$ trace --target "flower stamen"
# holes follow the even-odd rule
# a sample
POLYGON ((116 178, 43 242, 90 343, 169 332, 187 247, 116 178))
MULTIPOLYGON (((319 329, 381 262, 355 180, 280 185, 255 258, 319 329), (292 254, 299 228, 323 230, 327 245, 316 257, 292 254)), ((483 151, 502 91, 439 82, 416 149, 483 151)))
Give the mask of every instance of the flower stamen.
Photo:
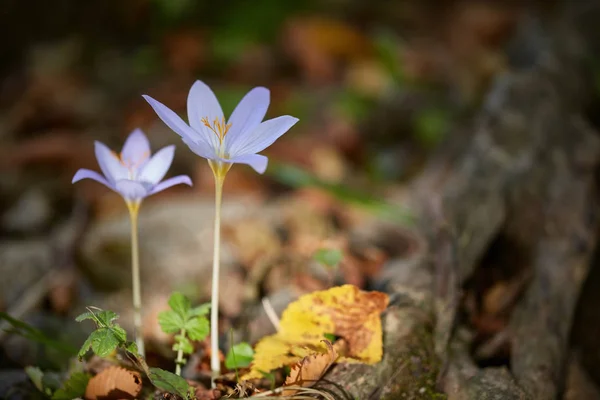
POLYGON ((129 172, 130 179, 134 179, 134 171, 138 169, 150 156, 150 151, 145 151, 140 155, 138 160, 132 160, 124 159, 122 153, 116 153, 115 151, 111 151, 111 153, 119 162, 122 166, 126 168, 129 172))
POLYGON ((232 124, 226 124, 224 117, 219 120, 219 118, 215 118, 211 125, 207 117, 202 117, 201 122, 215 134, 219 140, 219 143, 222 144, 224 139, 230 128, 232 124))

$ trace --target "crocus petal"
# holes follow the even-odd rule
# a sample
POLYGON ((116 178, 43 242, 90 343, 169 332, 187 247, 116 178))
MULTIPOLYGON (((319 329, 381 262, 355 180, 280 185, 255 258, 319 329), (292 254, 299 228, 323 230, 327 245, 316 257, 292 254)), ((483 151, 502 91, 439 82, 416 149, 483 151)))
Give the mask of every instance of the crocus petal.
POLYGON ((182 137, 196 138, 201 135, 188 125, 174 112, 166 106, 158 101, 147 95, 141 95, 152 107, 162 121, 172 130, 182 137))
POLYGON ((201 120, 205 117, 211 125, 215 120, 221 121, 224 118, 222 109, 213 91, 204 83, 198 80, 192 86, 188 94, 187 105, 188 119, 191 127, 197 131, 204 133, 213 143, 217 138, 212 131, 211 133, 201 120))
POLYGON ((156 184, 162 180, 171 165, 174 156, 175 146, 171 145, 164 148, 155 153, 140 171, 137 180, 156 184))
POLYGON ((129 176, 129 171, 126 167, 122 165, 116 154, 101 142, 95 141, 95 154, 100 167, 107 180, 112 184, 121 179, 125 179, 129 176))
POLYGON ((242 155, 222 161, 233 163, 237 163, 246 164, 250 166, 257 172, 260 174, 264 173, 267 167, 268 162, 268 158, 265 156, 257 154, 245 154, 247 155, 242 155))
POLYGON ((143 198, 149 195, 150 190, 152 189, 153 185, 137 181, 126 179, 116 181, 115 186, 116 191, 120 193, 125 199, 130 200, 138 200, 143 198))
POLYGON ((170 178, 154 186, 150 192, 149 195, 157 193, 166 189, 172 186, 180 184, 186 184, 192 187, 192 182, 189 176, 183 175, 170 178))
POLYGON ((231 126, 225 138, 225 144, 227 148, 231 147, 240 136, 245 132, 251 131, 259 125, 263 119, 267 111, 270 101, 270 94, 269 90, 263 87, 256 87, 247 93, 242 99, 236 107, 228 121, 231 126))
POLYGON ((216 152, 213 148, 208 146, 201 142, 196 141, 191 138, 182 137, 182 141, 190 148, 191 151, 200 156, 207 159, 214 159, 214 160, 218 159, 216 152))
POLYGON ((149 141, 144 133, 139 129, 135 129, 128 137, 122 149, 121 159, 128 165, 140 167, 144 161, 148 159, 151 153, 149 141))
POLYGON ((87 169, 79 169, 74 176, 72 180, 72 184, 73 183, 77 182, 83 179, 91 179, 96 181, 104 185, 113 190, 116 189, 107 181, 105 177, 99 174, 98 172, 87 169))
POLYGON ((228 150, 229 156, 232 158, 242 155, 258 153, 270 145, 293 126, 299 119, 289 116, 281 116, 262 123, 252 131, 245 134, 237 139, 228 150))

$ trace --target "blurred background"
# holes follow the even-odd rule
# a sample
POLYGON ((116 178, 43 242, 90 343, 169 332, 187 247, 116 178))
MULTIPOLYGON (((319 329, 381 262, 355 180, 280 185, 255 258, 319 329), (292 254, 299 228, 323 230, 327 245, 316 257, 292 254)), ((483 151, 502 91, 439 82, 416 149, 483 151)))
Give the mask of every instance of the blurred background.
MULTIPOLYGON (((402 206, 406 183, 420 172, 429 156, 460 135, 481 107, 487 89, 502 73, 531 63, 536 43, 513 39, 527 17, 557 14, 555 1, 399 0, 394 1, 326 0, 286 1, 118 0, 2 0, 0 16, 0 310, 75 344, 86 334, 72 319, 89 304, 119 311, 126 328, 130 319, 129 220, 122 198, 93 181, 70 184, 78 168, 98 169, 92 145, 96 139, 118 151, 130 131, 139 127, 149 136, 153 151, 170 144, 177 144, 175 159, 168 175, 189 174, 195 187, 178 186, 144 201, 140 221, 142 276, 148 340, 154 341, 154 359, 164 363, 169 341, 155 324, 156 313, 163 309, 168 294, 176 288, 203 302, 208 299, 212 244, 213 178, 205 160, 194 155, 157 117, 140 95, 149 94, 184 116, 188 89, 197 78, 212 86, 227 116, 246 92, 256 85, 271 89, 271 104, 266 118, 289 113, 301 121, 264 153, 271 161, 264 177, 245 166, 235 165, 225 182, 223 269, 223 332, 253 315, 247 306, 262 296, 269 296, 278 310, 299 294, 347 281, 371 289, 385 261, 399 249, 393 239, 376 245, 353 240, 346 232, 373 218, 392 220, 405 227, 411 224, 410 212, 402 206)), ((5 345, 0 353, 1 381, 21 366, 34 363, 43 367, 62 368, 66 360, 26 344, 19 338, 2 336, 5 345)), ((584 15, 596 2, 581 1, 574 12, 584 15)), ((251 340, 264 334, 259 322, 249 328, 251 340)))

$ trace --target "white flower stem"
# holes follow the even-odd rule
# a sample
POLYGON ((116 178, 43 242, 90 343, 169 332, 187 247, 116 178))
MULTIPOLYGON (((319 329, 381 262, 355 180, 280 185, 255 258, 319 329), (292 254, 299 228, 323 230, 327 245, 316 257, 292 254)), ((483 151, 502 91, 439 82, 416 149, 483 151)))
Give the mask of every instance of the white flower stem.
POLYGON ((141 293, 139 259, 138 230, 138 217, 140 205, 140 201, 127 201, 127 205, 130 213, 131 233, 132 274, 133 306, 134 332, 134 336, 139 355, 144 357, 145 353, 142 329, 141 293))
POLYGON ((214 381, 220 374, 219 339, 218 319, 219 289, 220 248, 220 229, 221 207, 222 192, 224 179, 224 175, 215 173, 215 209, 214 232, 214 246, 213 261, 212 282, 211 305, 211 322, 210 326, 211 332, 211 356, 212 386, 215 386, 214 381))
MULTIPOLYGON (((176 363, 176 367, 175 374, 177 375, 181 375, 181 368, 184 363, 183 358, 183 346, 180 345, 177 354, 176 363)), ((185 337, 186 333, 186 329, 182 329, 180 333, 181 337, 185 337)))

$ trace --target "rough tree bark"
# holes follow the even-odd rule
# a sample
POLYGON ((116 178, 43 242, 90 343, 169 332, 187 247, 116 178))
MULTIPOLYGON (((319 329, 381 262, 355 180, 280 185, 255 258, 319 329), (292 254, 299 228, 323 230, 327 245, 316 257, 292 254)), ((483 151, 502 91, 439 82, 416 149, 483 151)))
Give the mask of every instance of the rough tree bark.
POLYGON ((532 63, 500 77, 492 87, 466 141, 456 143, 436 156, 412 186, 410 202, 419 213, 419 227, 402 235, 412 249, 388 267, 390 279, 387 287, 392 297, 391 305, 384 315, 384 359, 377 365, 338 365, 328 375, 326 380, 337 383, 322 385, 343 398, 370 399, 418 399, 439 398, 460 399, 558 399, 564 386, 568 359, 568 339, 574 310, 581 286, 586 277, 595 243, 598 224, 594 175, 600 155, 600 141, 582 116, 587 93, 583 61, 583 42, 575 33, 564 14, 561 21, 543 24, 533 19, 523 21, 520 40, 535 44, 536 54, 532 63), (510 342, 510 366, 479 368, 470 355, 471 336, 457 317, 462 287, 472 275, 492 242, 499 236, 522 256, 518 267, 528 270, 530 280, 514 311, 508 328, 497 340, 510 342))

